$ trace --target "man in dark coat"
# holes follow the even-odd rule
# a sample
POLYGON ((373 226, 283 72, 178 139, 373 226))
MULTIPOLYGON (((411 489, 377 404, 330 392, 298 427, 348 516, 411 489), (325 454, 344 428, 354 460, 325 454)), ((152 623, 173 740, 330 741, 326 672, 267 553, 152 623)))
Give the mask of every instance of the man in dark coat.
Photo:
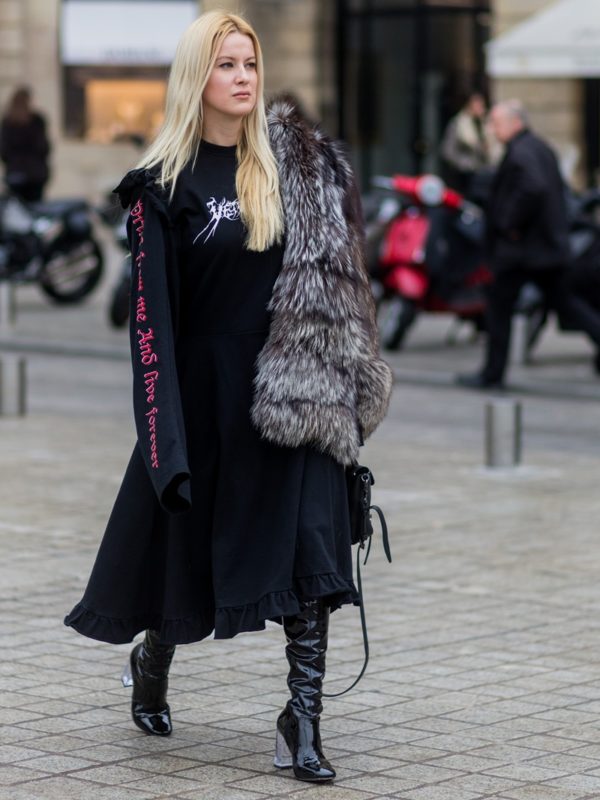
POLYGON ((506 151, 493 182, 487 210, 488 243, 494 280, 489 289, 486 319, 488 334, 486 361, 482 370, 474 374, 457 376, 459 384, 472 388, 495 388, 503 385, 509 349, 512 313, 520 291, 525 283, 533 282, 543 290, 549 305, 561 315, 574 321, 577 328, 587 333, 600 349, 600 317, 565 290, 565 270, 569 261, 569 232, 564 185, 555 154, 549 146, 529 129, 526 111, 520 101, 512 100, 497 104, 491 111, 490 124, 498 140, 506 145, 506 151))

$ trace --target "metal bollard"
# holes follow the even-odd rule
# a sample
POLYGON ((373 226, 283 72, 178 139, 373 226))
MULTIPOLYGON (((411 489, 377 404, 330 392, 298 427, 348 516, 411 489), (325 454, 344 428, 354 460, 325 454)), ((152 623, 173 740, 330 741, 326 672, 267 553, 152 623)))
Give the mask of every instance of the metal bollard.
POLYGON ((511 322, 511 340, 509 359, 511 364, 520 365, 524 365, 529 361, 528 344, 528 319, 526 315, 522 313, 517 313, 513 315, 511 322))
MULTIPOLYGON (((24 358, 12 353, 3 353, 0 359, 0 416, 19 416, 26 414, 26 362, 24 358)), ((6 339, 11 339, 15 318, 14 285, 7 281, 0 281, 0 336, 6 339)))
POLYGON ((26 414, 26 363, 24 358, 13 354, 5 353, 0 360, 0 416, 22 416, 26 414))
POLYGON ((11 335, 15 320, 15 303, 14 286, 9 280, 0 280, 0 336, 7 337, 11 335))
POLYGON ((486 403, 485 414, 485 463, 488 468, 514 467, 520 464, 522 452, 522 408, 520 403, 514 400, 501 398, 503 399, 493 399, 486 403))

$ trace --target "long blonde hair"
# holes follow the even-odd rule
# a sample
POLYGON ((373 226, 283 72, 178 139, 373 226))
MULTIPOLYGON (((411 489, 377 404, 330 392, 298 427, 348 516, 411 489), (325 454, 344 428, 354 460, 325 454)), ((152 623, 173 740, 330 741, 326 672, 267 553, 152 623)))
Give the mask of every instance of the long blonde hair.
POLYGON ((284 227, 277 166, 269 141, 264 99, 264 78, 262 53, 256 33, 246 20, 237 15, 221 11, 211 11, 203 14, 188 27, 179 42, 171 68, 166 97, 165 120, 156 138, 138 165, 141 169, 160 166, 159 183, 164 187, 169 187, 172 198, 178 176, 188 162, 196 157, 202 133, 203 111, 202 96, 224 39, 231 33, 238 32, 251 38, 255 50, 257 70, 257 94, 255 107, 242 121, 241 133, 237 146, 237 160, 236 187, 242 219, 248 230, 247 249, 261 252, 281 239, 284 227))

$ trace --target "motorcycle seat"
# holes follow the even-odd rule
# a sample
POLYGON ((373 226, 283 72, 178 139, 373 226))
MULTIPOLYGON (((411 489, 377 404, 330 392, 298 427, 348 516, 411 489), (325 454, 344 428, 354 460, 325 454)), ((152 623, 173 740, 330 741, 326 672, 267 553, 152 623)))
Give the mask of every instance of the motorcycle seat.
POLYGON ((29 207, 33 213, 40 216, 59 217, 67 216, 73 212, 88 211, 88 204, 86 200, 82 199, 57 199, 31 203, 29 207))

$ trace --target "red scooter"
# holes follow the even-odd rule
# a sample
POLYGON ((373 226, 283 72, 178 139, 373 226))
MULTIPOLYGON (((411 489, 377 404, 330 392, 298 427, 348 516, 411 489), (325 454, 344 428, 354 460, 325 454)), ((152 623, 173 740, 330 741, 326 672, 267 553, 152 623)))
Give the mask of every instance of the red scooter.
POLYGON ((394 350, 401 346, 406 334, 420 312, 452 313, 459 319, 473 323, 478 331, 483 328, 485 301, 484 291, 492 276, 484 260, 484 218, 482 210, 448 187, 437 176, 427 175, 416 177, 397 175, 390 178, 374 178, 373 185, 393 192, 400 201, 395 215, 384 224, 377 257, 371 265, 375 296, 380 302, 389 300, 381 334, 384 347, 394 350))

